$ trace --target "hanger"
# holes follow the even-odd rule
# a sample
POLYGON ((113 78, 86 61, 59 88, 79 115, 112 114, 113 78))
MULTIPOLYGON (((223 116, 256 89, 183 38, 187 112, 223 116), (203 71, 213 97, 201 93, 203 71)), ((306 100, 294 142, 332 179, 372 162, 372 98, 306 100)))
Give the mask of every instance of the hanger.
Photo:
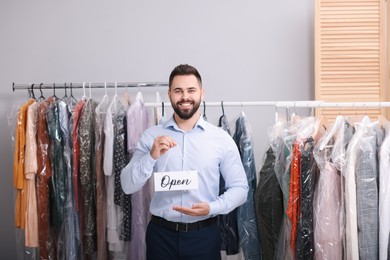
POLYGON ((67 98, 68 98, 67 93, 67 85, 68 84, 64 83, 64 89, 65 93, 62 99, 63 100, 67 98))
POLYGON ((72 89, 73 91, 72 83, 71 81, 70 85, 71 95, 70 97, 77 103, 77 99, 73 96, 73 92, 72 89))
POLYGON ((86 82, 83 82, 82 89, 83 87, 83 93, 82 100, 84 101, 88 100, 87 99, 85 91, 85 86, 86 82))
POLYGON ((56 90, 55 83, 53 83, 53 98, 54 96, 55 100, 58 100, 58 96, 57 98, 55 91, 56 90))
POLYGON ((92 99, 91 88, 91 82, 89 82, 89 99, 92 99))
POLYGON ((203 118, 206 122, 207 121, 206 110, 206 104, 204 100, 203 103, 203 118))
POLYGON ((40 101, 42 101, 46 98, 43 96, 42 87, 43 83, 41 83, 39 87, 41 95, 38 99, 40 101))
POLYGON ((165 108, 165 105, 163 101, 162 104, 162 117, 164 117, 164 116, 165 110, 164 112, 165 108))
POLYGON ((225 116, 224 108, 223 103, 223 101, 221 101, 221 104, 222 114, 219 119, 219 123, 218 126, 221 127, 222 125, 222 121, 225 116))
POLYGON ((36 99, 34 100, 37 100, 35 96, 34 89, 34 84, 31 85, 30 98, 36 99))

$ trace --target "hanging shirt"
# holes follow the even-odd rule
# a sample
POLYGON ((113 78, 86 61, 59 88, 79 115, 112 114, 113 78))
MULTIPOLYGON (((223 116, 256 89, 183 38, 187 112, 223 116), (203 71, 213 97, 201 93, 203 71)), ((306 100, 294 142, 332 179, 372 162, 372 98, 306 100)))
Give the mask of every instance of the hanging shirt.
POLYGON ((38 115, 37 110, 39 106, 39 103, 35 102, 28 107, 27 117, 26 136, 25 165, 25 174, 27 182, 27 186, 26 217, 25 240, 25 245, 28 247, 39 247, 38 236, 38 218, 37 207, 36 188, 36 184, 35 180, 38 168, 37 161, 37 144, 36 140, 38 115))
POLYGON ((73 153, 73 172, 74 192, 75 196, 76 208, 79 212, 79 176, 78 178, 79 170, 79 164, 80 148, 80 144, 78 136, 78 127, 81 113, 85 104, 85 100, 80 100, 73 109, 73 114, 72 135, 72 139, 73 147, 72 145, 73 153))
MULTIPOLYGON (((145 241, 146 229, 150 219, 151 215, 149 211, 149 207, 151 200, 152 192, 151 183, 149 180, 146 185, 143 186, 141 190, 131 195, 132 217, 131 223, 132 235, 129 247, 130 257, 136 259, 146 259, 146 245, 145 241)), ((148 112, 144 104, 141 93, 139 92, 135 100, 126 112, 127 126, 127 150, 131 157, 134 152, 138 141, 143 132, 148 128, 148 112)))
POLYGON ((279 234, 283 218, 283 195, 275 171, 275 155, 271 146, 267 151, 265 160, 259 174, 259 182, 256 188, 254 196, 259 237, 262 242, 261 246, 262 248, 262 259, 275 259, 275 254, 279 237, 279 234))
POLYGON ((295 254, 296 239, 297 231, 297 227, 299 219, 300 205, 300 171, 301 173, 300 164, 301 156, 300 152, 301 150, 300 145, 301 147, 301 142, 297 140, 293 145, 292 160, 291 165, 290 188, 290 194, 289 198, 287 211, 286 213, 291 223, 291 232, 290 245, 291 251, 295 254))
POLYGON ((313 201, 315 182, 315 175, 316 167, 313 156, 314 142, 314 138, 310 137, 303 142, 301 153, 301 159, 300 163, 301 165, 300 188, 300 212, 298 213, 300 217, 298 223, 296 243, 296 259, 309 260, 314 258, 314 242, 313 219, 313 201))
MULTIPOLYGON (((51 213, 50 217, 51 223, 58 233, 63 224, 64 218, 64 210, 66 193, 65 188, 65 178, 66 170, 64 162, 64 141, 62 137, 61 132, 59 120, 58 100, 48 107, 46 118, 48 130, 49 137, 51 142, 50 149, 50 158, 52 166, 52 176, 49 184, 51 196, 50 194, 50 207, 51 213)), ((58 250, 64 251, 60 250, 64 248, 58 248, 58 250)), ((63 240, 63 237, 58 238, 63 240)))
POLYGON ((79 127, 78 134, 79 132, 80 150, 80 167, 79 171, 80 179, 80 183, 82 191, 82 198, 84 210, 84 248, 85 254, 90 255, 96 251, 96 209, 94 191, 95 173, 94 161, 95 163, 94 152, 95 147, 94 143, 95 137, 94 135, 95 131, 95 111, 97 104, 90 98, 86 103, 80 116, 79 127))
MULTIPOLYGON (((218 221, 220 229, 221 235, 221 250, 226 252, 227 255, 233 255, 238 254, 240 250, 239 243, 239 238, 237 220, 237 208, 227 214, 218 215, 218 221)), ((230 136, 231 134, 229 125, 226 115, 221 115, 218 126, 228 133, 230 136)), ((220 179, 220 195, 226 191, 225 182, 221 174, 220 179)))
POLYGON ((379 200, 378 193, 378 177, 377 142, 377 123, 366 122, 368 123, 363 123, 362 130, 364 133, 359 143, 357 151, 357 157, 355 169, 356 188, 356 203, 358 232, 359 252, 359 257, 362 259, 378 259, 379 255, 379 213, 378 204, 379 200))
POLYGON ((165 124, 151 127, 144 132, 139 141, 131 161, 121 173, 122 189, 128 194, 136 192, 144 185, 154 172, 163 171, 173 171, 194 170, 198 172, 199 186, 197 190, 161 192, 154 192, 150 207, 151 214, 162 217, 170 221, 188 223, 199 221, 215 215, 228 213, 246 200, 248 189, 246 177, 236 145, 232 139, 227 133, 205 121, 200 117, 193 129, 187 132, 181 131, 172 116, 165 124), (156 160, 151 157, 150 152, 154 139, 160 135, 169 135, 177 142, 177 146, 156 160), (200 201, 209 202, 210 208, 209 216, 192 217, 172 210, 172 205, 180 205, 190 208, 193 203, 200 201), (224 178, 228 189, 223 195, 219 196, 219 183, 220 173, 224 178))
POLYGON ((25 177, 25 165, 24 167, 25 159, 26 131, 26 124, 28 107, 34 102, 34 99, 30 99, 24 104, 23 104, 19 110, 18 114, 16 130, 15 139, 14 167, 14 186, 16 189, 15 214, 15 223, 16 227, 24 229, 26 221, 25 219, 26 207, 26 189, 25 191, 27 185, 25 177))
POLYGON ((257 218, 256 220, 254 201, 254 194, 257 184, 255 163, 254 159, 252 135, 249 123, 245 115, 243 113, 236 121, 236 129, 233 138, 240 151, 241 158, 247 178, 249 189, 247 196, 247 201, 237 209, 237 220, 239 224, 238 227, 240 243, 244 255, 246 259, 261 259, 261 242, 258 235, 257 218))
POLYGON ((389 122, 386 122, 386 126, 387 130, 386 136, 381 146, 379 159, 380 159, 379 189, 379 221, 380 225, 379 236, 379 260, 387 260, 389 255, 388 254, 388 250, 390 230, 390 218, 389 220, 390 212, 390 177, 389 173, 390 167, 390 143, 389 126, 389 122))
POLYGON ((38 173, 36 182, 37 194, 37 199, 39 239, 39 250, 41 259, 51 259, 54 257, 55 253, 53 245, 50 241, 53 239, 51 229, 49 225, 50 212, 49 195, 49 181, 52 175, 52 171, 50 157, 50 143, 47 128, 46 114, 49 106, 55 101, 52 97, 41 102, 38 111, 37 148, 38 173))
POLYGON ((97 259, 107 259, 106 232, 106 210, 107 212, 106 201, 105 178, 103 168, 103 156, 104 144, 105 136, 103 130, 103 126, 105 118, 109 104, 109 100, 107 95, 105 95, 101 103, 96 107, 95 112, 95 119, 96 129, 95 138, 96 160, 96 211, 97 233, 97 259))
POLYGON ((359 143, 364 133, 362 129, 358 128, 351 140, 348 146, 346 157, 347 162, 348 162, 345 166, 345 170, 343 170, 343 174, 345 174, 345 202, 346 214, 345 218, 346 222, 346 256, 347 260, 359 259, 358 231, 357 220, 357 209, 356 202, 357 204, 356 191, 356 177, 355 175, 359 143))
POLYGON ((106 198, 107 212, 106 210, 107 218, 107 241, 109 245, 109 251, 119 252, 123 250, 124 243, 120 238, 120 233, 121 221, 118 221, 123 213, 121 206, 116 205, 114 201, 115 187, 114 160, 114 121, 115 116, 119 113, 124 113, 124 109, 123 105, 119 101, 117 96, 114 97, 108 108, 104 123, 104 132, 105 138, 104 143, 103 166, 104 173, 106 177, 106 198))
POLYGON ((73 180, 72 157, 71 137, 70 128, 71 130, 70 121, 70 114, 67 103, 65 101, 61 101, 58 103, 59 113, 59 120, 62 139, 64 148, 63 152, 65 175, 65 186, 66 196, 64 210, 65 217, 64 220, 64 233, 65 241, 63 251, 64 256, 65 254, 65 259, 75 259, 79 258, 80 254, 78 247, 78 243, 80 243, 80 236, 78 228, 78 219, 77 212, 75 206, 73 180))

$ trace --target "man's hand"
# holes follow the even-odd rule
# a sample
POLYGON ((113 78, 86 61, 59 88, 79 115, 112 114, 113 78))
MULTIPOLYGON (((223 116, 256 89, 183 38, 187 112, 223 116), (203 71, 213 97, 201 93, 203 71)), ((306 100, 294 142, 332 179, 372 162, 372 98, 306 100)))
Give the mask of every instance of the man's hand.
POLYGON ((208 203, 206 202, 203 202, 199 203, 194 203, 191 208, 187 207, 177 206, 173 206, 173 210, 177 211, 184 214, 194 216, 206 216, 208 215, 210 211, 210 207, 208 203))
POLYGON ((153 159, 157 160, 157 159, 171 148, 175 147, 177 145, 175 141, 169 136, 160 136, 156 137, 153 143, 152 149, 151 149, 150 153, 153 159))

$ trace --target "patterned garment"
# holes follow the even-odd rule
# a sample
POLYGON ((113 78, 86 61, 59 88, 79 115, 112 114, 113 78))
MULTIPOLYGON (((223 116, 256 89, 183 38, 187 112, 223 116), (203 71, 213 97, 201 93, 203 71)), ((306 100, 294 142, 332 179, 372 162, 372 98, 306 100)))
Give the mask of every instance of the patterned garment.
POLYGON ((49 155, 49 151, 50 143, 47 128, 46 115, 49 105, 55 100, 51 98, 43 101, 40 105, 38 111, 37 145, 37 157, 38 167, 36 184, 37 192, 38 227, 39 233, 38 235, 39 239, 39 247, 40 259, 53 259, 54 255, 54 246, 51 240, 51 233, 49 225, 49 219, 50 215, 49 208, 49 186, 48 182, 52 175, 52 170, 49 155))
POLYGON ((84 250, 87 255, 91 255, 95 252, 97 247, 96 228, 96 209, 94 191, 94 184, 95 168, 94 164, 95 160, 94 151, 95 147, 94 145, 95 135, 94 137, 95 129, 95 111, 97 103, 92 100, 88 100, 84 107, 80 118, 79 127, 80 151, 80 180, 84 210, 84 250))
POLYGON ((310 136, 304 143, 301 153, 301 165, 300 188, 300 217, 298 225, 297 235, 296 242, 296 259, 304 259, 309 260, 314 258, 314 242, 313 219, 313 200, 315 184, 315 173, 316 167, 313 156, 314 143, 314 139, 310 136))
POLYGON ((121 228, 120 239, 124 241, 130 241, 131 237, 131 195, 124 194, 121 185, 120 175, 122 170, 126 165, 128 161, 126 155, 126 135, 125 130, 126 122, 126 118, 124 114, 118 114, 114 120, 114 167, 115 181, 114 202, 122 207, 123 211, 123 218, 121 228))

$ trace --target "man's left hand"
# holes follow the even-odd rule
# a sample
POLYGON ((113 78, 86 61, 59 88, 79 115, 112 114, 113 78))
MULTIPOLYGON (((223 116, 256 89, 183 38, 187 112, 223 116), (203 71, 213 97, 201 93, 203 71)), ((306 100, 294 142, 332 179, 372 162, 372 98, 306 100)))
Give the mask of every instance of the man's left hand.
POLYGON ((191 208, 187 207, 179 206, 173 206, 173 210, 175 210, 181 213, 192 216, 206 216, 208 215, 210 211, 210 207, 208 203, 206 202, 203 202, 199 203, 194 203, 191 208))

